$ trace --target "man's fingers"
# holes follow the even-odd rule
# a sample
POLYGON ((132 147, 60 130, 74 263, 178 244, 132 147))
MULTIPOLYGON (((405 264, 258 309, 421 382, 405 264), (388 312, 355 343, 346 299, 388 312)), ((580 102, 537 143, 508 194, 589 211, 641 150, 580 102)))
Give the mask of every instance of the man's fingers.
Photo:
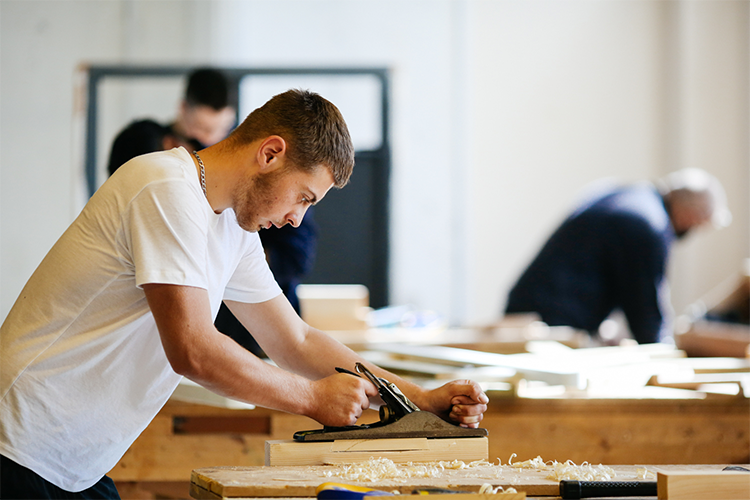
MULTIPOLYGON (((476 403, 487 404, 490 400, 482 390, 478 383, 470 380, 464 380, 455 382, 457 397, 463 396, 471 399, 471 403, 476 403)), ((460 404, 470 404, 468 403, 457 403, 460 404)))
POLYGON ((369 397, 375 397, 379 395, 379 392, 376 386, 368 381, 367 381, 364 386, 366 395, 369 397))
POLYGON ((482 390, 478 383, 470 380, 460 380, 449 383, 442 387, 447 391, 451 398, 450 400, 452 405, 459 404, 487 404, 490 400, 482 390))
POLYGON ((474 405, 478 404, 485 405, 490 401, 486 396, 483 398, 476 398, 464 395, 457 395, 452 397, 451 401, 451 405, 474 405))
POLYGON ((451 408, 450 417, 453 420, 464 422, 478 422, 482 420, 483 414, 486 410, 486 405, 475 404, 473 405, 456 405, 451 408))
POLYGON ((483 414, 469 414, 458 412, 452 411, 449 417, 454 421, 458 422, 461 426, 474 428, 478 427, 479 423, 483 418, 483 414))

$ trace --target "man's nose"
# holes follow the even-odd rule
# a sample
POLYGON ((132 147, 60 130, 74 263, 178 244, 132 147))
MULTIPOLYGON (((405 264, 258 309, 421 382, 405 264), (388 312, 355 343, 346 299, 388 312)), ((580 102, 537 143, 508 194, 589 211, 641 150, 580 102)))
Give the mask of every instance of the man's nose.
POLYGON ((287 223, 291 225, 295 228, 299 226, 302 221, 307 209, 307 207, 290 212, 286 218, 287 223))

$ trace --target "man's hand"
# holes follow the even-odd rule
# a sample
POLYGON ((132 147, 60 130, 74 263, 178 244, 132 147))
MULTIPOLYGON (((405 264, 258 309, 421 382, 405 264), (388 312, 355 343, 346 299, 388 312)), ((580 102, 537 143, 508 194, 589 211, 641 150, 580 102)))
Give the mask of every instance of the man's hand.
POLYGON ((436 389, 427 392, 425 399, 426 401, 420 409, 433 412, 445 420, 457 423, 462 427, 477 428, 486 410, 489 399, 476 382, 469 380, 458 380, 446 384, 436 389))
POLYGON ((368 409, 370 404, 369 399, 378 395, 378 391, 372 383, 364 379, 347 374, 336 374, 311 382, 311 390, 308 397, 310 405, 308 410, 303 413, 326 426, 341 426, 354 425, 364 410, 368 409))

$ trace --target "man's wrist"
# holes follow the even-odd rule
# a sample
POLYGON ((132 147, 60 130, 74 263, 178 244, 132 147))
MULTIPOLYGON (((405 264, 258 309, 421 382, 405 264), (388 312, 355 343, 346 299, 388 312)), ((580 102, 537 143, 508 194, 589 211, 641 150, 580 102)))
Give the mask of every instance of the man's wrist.
POLYGON ((419 386, 412 384, 408 393, 402 390, 408 399, 417 406, 420 410, 433 412, 432 406, 429 401, 428 392, 427 390, 419 386))

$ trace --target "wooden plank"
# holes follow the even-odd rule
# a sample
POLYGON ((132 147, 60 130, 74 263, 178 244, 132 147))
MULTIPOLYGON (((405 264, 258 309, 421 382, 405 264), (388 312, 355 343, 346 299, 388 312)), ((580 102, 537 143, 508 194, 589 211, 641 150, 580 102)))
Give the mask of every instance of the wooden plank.
POLYGON ((203 488, 192 482, 190 484, 190 497, 199 500, 222 500, 223 497, 207 490, 203 488))
POLYGON ((507 493, 502 492, 495 494, 463 493, 439 494, 429 494, 429 500, 524 500, 527 498, 525 492, 517 493, 507 493))
POLYGON ((491 398, 491 411, 480 424, 489 431, 491 459, 501 458, 505 462, 512 453, 518 454, 517 460, 533 459, 538 455, 547 460, 616 464, 621 463, 684 464, 721 463, 738 464, 750 461, 750 407, 744 397, 724 400, 671 402, 663 400, 628 401, 624 400, 523 400, 498 402, 496 410, 491 398))
POLYGON ((659 500, 745 500, 750 499, 750 472, 718 471, 674 471, 672 472, 658 472, 657 477, 657 491, 659 500))
POLYGON ((695 374, 716 373, 745 373, 750 372, 750 359, 725 357, 712 357, 710 358, 686 358, 681 360, 677 360, 673 363, 679 367, 693 370, 695 374))
MULTIPOLYGON (((490 404, 481 425, 489 431, 489 458, 494 461, 501 457, 504 463, 513 452, 521 460, 532 459, 539 455, 548 460, 617 464, 645 462, 655 464, 747 463, 750 458, 750 406, 745 398, 726 398, 701 400, 556 398, 532 399, 508 397, 489 389, 490 404)), ((225 465, 262 466, 265 462, 265 440, 291 439, 293 432, 320 427, 319 423, 306 417, 260 408, 252 410, 236 410, 170 401, 108 475, 116 481, 189 481, 192 469, 225 465), (271 419, 270 434, 175 434, 174 420, 193 416, 247 417, 253 420, 264 415, 271 419)), ((726 359, 720 363, 696 363, 696 370, 736 370, 746 360, 726 359)), ((371 423, 379 420, 377 411, 367 410, 358 423, 371 423)))
POLYGON ((488 437, 477 437, 475 438, 444 438, 438 439, 416 438, 339 440, 324 442, 299 442, 292 440, 268 440, 265 444, 265 466, 291 466, 337 464, 365 462, 374 456, 387 458, 397 463, 461 460, 469 462, 488 459, 488 437))
POLYGON ((750 357, 750 329, 747 325, 727 323, 715 321, 700 321, 693 324, 689 331, 675 335, 675 341, 678 347, 686 352, 691 356, 700 357, 730 357, 741 358, 750 357))
POLYGON ((552 367, 547 359, 525 354, 517 354, 507 355, 476 351, 468 349, 424 345, 414 346, 403 344, 384 344, 371 347, 380 350, 414 359, 440 362, 457 366, 496 366, 514 369, 529 379, 543 381, 553 385, 562 385, 583 390, 586 386, 586 379, 575 369, 552 367))
MULTIPOLYGON (((355 481, 339 476, 336 471, 342 471, 341 466, 216 467, 194 470, 191 477, 192 484, 205 491, 201 497, 207 500, 264 497, 314 497, 318 485, 327 482, 332 482, 357 485, 380 490, 410 494, 417 488, 445 488, 458 491, 478 492, 483 484, 490 484, 494 487, 513 488, 530 496, 546 496, 559 497, 559 481, 548 478, 551 470, 531 469, 520 469, 508 466, 488 465, 459 469, 444 469, 437 475, 418 477, 382 479, 355 481)), ((690 471, 710 471, 719 472, 726 465, 668 465, 655 467, 648 464, 647 469, 653 472, 690 471)), ((644 480, 639 474, 644 465, 618 465, 612 467, 616 473, 616 480, 627 481, 644 480)), ((653 481, 653 477, 646 480, 653 481)))

